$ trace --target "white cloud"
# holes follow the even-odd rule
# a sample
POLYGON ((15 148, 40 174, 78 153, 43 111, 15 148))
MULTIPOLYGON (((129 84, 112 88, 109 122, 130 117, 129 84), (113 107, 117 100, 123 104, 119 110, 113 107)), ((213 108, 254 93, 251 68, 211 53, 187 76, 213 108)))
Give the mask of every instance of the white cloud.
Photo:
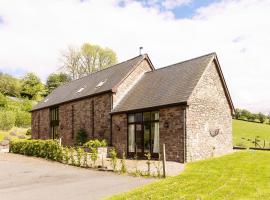
POLYGON ((176 7, 183 6, 181 5, 186 5, 192 2, 192 0, 164 0, 166 1, 162 2, 162 5, 167 9, 172 9, 176 7))
POLYGON ((136 56, 140 46, 144 46, 144 51, 148 52, 154 64, 159 67, 214 51, 218 53, 219 59, 236 107, 245 107, 257 111, 270 111, 270 94, 268 89, 270 84, 269 77, 270 71, 268 58, 270 50, 270 0, 245 0, 239 1, 227 0, 199 9, 193 19, 175 19, 170 11, 162 12, 156 7, 144 7, 140 2, 126 1, 125 7, 120 7, 118 0, 93 0, 81 2, 76 0, 55 0, 48 1, 26 0, 2 0, 0 4, 0 15, 4 23, 0 23, 0 69, 35 71, 45 80, 46 76, 57 69, 60 65, 59 59, 61 50, 66 49, 68 45, 81 45, 84 41, 110 47, 116 51, 120 61, 136 56))

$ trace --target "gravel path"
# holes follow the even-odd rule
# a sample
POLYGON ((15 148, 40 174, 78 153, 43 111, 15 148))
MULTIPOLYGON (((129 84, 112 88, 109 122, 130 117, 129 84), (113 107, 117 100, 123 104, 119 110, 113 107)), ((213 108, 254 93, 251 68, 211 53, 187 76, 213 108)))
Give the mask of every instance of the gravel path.
POLYGON ((81 200, 79 199, 87 200, 98 199, 115 194, 124 192, 150 182, 155 181, 155 179, 135 177, 119 175, 108 172, 102 172, 74 167, 65 165, 55 162, 47 161, 43 159, 29 157, 7 153, 0 153, 0 200, 47 200, 47 199, 54 200, 81 200))

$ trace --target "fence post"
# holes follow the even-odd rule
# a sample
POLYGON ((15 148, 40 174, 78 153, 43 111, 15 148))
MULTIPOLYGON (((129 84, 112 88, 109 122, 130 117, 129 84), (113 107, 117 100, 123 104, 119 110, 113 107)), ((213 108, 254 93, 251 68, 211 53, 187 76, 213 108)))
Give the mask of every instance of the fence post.
POLYGON ((165 144, 163 144, 163 154, 162 159, 163 163, 162 161, 163 165, 163 177, 166 178, 166 157, 165 144))

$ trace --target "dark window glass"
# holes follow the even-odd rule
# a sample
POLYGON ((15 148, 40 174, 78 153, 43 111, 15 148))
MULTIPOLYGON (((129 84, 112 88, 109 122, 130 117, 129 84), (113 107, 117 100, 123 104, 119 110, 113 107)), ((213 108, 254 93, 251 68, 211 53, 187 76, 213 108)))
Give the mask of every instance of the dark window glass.
POLYGON ((142 120, 142 113, 136 113, 135 116, 135 122, 141 122, 142 120))
POLYGON ((59 137, 59 112, 58 107, 54 107, 56 108, 52 108, 50 111, 50 118, 51 134, 51 138, 54 139, 58 139, 59 137))
POLYGON ((150 112, 144 112, 143 115, 143 121, 150 121, 150 112))

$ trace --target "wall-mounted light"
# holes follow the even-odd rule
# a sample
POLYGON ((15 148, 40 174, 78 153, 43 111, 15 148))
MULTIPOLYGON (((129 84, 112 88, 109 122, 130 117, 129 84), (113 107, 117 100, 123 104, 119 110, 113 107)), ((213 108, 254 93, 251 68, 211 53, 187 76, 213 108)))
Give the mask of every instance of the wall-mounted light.
POLYGON ((169 128, 169 122, 167 121, 165 122, 164 123, 164 128, 169 128))

